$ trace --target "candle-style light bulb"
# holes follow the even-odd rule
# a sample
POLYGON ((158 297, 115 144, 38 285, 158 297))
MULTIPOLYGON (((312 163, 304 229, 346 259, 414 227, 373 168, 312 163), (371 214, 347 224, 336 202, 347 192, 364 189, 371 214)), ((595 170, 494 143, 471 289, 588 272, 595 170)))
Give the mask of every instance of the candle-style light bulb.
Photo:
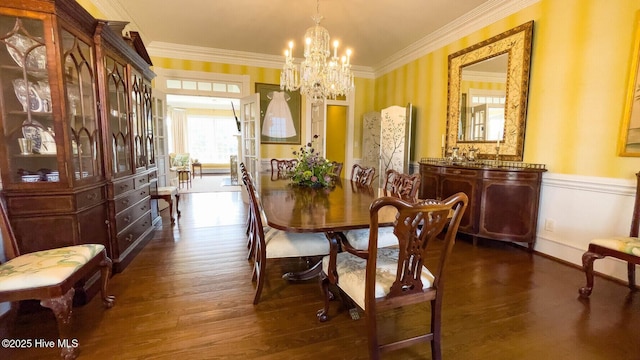
POLYGON ((334 46, 334 58, 337 58, 337 50, 339 43, 338 39, 337 41, 336 39, 333 44, 334 46))
POLYGON ((349 65, 350 58, 352 51, 351 53, 351 49, 347 49, 346 51, 347 57, 346 64, 349 65))

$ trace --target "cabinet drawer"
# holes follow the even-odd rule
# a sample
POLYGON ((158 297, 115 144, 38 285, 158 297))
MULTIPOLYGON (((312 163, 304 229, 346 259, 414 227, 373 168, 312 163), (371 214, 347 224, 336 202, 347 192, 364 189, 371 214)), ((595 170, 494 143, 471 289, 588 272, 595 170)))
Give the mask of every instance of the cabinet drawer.
POLYGON ((125 193, 134 189, 134 179, 132 178, 128 178, 128 179, 114 183, 113 186, 114 193, 114 197, 118 197, 117 196, 125 193))
POLYGON ((117 235, 118 247, 119 253, 122 254, 126 248, 130 246, 148 229, 152 226, 151 217, 150 211, 141 217, 130 226, 126 228, 121 232, 117 235))
POLYGON ((526 181, 537 180, 541 174, 534 172, 508 171, 507 171, 485 171, 484 178, 486 179, 509 180, 515 180, 526 181))
POLYGON ((150 203, 149 199, 144 199, 136 204, 121 212, 116 215, 116 228, 118 233, 130 225, 146 212, 150 211, 150 203))
POLYGON ((148 175, 148 182, 152 182, 153 180, 157 179, 158 175, 157 174, 157 170, 152 170, 148 175))
POLYGON ((451 167, 445 167, 447 168, 442 168, 442 174, 448 175, 452 175, 470 177, 476 177, 480 174, 478 170, 471 169, 467 169, 451 167))
POLYGON ((143 187, 149 183, 149 175, 147 174, 143 174, 145 175, 136 176, 134 182, 135 180, 135 188, 137 189, 143 187))
POLYGON ((124 196, 115 200, 115 209, 116 215, 134 204, 138 203, 141 200, 149 196, 149 188, 148 186, 135 190, 124 196))
POLYGON ((421 165, 421 171, 427 173, 439 173, 441 172, 441 168, 437 166, 421 165))
POLYGON ((99 187, 78 193, 76 197, 76 203, 78 209, 88 208, 98 204, 105 200, 105 193, 103 187, 99 187))

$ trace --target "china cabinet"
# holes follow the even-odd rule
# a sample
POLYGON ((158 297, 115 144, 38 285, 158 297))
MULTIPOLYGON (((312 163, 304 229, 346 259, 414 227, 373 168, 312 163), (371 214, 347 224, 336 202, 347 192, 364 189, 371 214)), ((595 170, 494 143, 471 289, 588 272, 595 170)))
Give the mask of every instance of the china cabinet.
POLYGON ((453 163, 439 159, 422 159, 420 163, 421 186, 420 199, 443 199, 458 192, 464 192, 469 197, 469 203, 459 227, 459 232, 471 235, 475 243, 478 237, 496 240, 527 243, 532 250, 536 239, 538 211, 542 175, 546 170, 543 164, 529 164, 518 162, 504 162, 494 163, 490 161, 479 162, 453 163))
POLYGON ((106 245, 117 272, 128 261, 127 256, 151 236, 153 222, 160 218, 149 197, 155 186, 154 130, 151 112, 151 80, 153 76, 139 37, 131 37, 128 42, 116 31, 110 29, 107 22, 97 20, 73 0, 3 0, 0 6, 0 131, 0 171, 3 187, 2 191, 21 252, 28 252, 84 243, 100 243, 106 245))

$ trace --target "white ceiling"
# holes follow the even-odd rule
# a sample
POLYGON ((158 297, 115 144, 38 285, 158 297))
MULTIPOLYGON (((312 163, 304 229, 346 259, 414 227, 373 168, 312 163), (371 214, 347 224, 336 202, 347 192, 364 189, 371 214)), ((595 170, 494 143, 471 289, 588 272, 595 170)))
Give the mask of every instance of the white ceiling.
MULTIPOLYGON (((246 60, 269 61, 269 67, 279 67, 289 40, 295 41, 294 57, 302 58, 302 44, 305 30, 313 25, 312 17, 316 12, 316 0, 101 0, 89 0, 110 19, 130 22, 125 30, 138 31, 152 56, 162 56, 162 51, 169 49, 183 57, 190 52, 211 55, 223 55, 225 63, 250 63, 246 60)), ((322 24, 329 32, 332 40, 340 40, 339 54, 343 54, 347 47, 353 50, 351 61, 356 71, 372 74, 383 68, 397 66, 392 62, 409 58, 408 54, 426 43, 436 43, 441 39, 451 41, 539 0, 320 0, 319 11, 324 18, 322 24)))
MULTIPOLYGON (((311 16, 316 13, 316 0, 270 0, 266 1, 244 0, 90 0, 113 20, 122 20, 131 22, 127 29, 139 31, 148 47, 153 47, 154 43, 173 44, 281 56, 289 41, 295 41, 294 57, 301 58, 304 33, 313 23, 311 16)), ((352 63, 356 66, 377 67, 388 58, 458 19, 481 9, 485 12, 496 10, 505 3, 515 3, 521 0, 320 0, 319 12, 324 18, 322 24, 330 33, 332 40, 340 40, 340 54, 348 47, 353 50, 352 63)))

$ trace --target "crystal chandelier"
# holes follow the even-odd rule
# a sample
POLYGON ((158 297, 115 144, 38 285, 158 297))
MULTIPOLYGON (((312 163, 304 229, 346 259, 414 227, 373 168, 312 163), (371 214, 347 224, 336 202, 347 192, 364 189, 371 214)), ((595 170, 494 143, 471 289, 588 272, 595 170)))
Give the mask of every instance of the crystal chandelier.
POLYGON ((280 86, 282 90, 293 91, 300 89, 301 93, 306 95, 313 103, 321 103, 327 98, 332 99, 349 94, 354 88, 354 79, 351 70, 350 60, 351 50, 346 49, 346 56, 337 57, 338 40, 333 42, 333 56, 331 56, 329 32, 319 24, 323 18, 319 13, 319 0, 317 0, 317 13, 312 18, 316 24, 307 30, 305 34, 304 58, 299 68, 293 61, 293 41, 289 42, 289 49, 285 51, 285 63, 281 73, 280 86))

